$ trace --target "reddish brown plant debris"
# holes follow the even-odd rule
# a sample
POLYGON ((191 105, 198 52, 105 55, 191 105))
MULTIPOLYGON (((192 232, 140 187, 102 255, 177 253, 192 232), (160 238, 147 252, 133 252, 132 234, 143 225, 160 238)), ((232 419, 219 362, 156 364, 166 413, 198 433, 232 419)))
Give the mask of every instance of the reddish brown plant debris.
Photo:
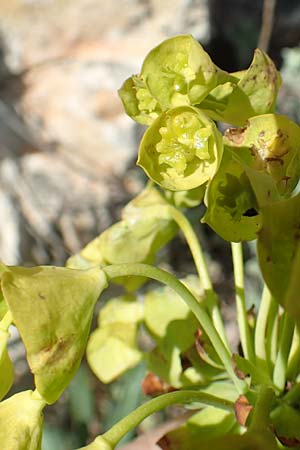
POLYGON ((236 418, 238 422, 240 425, 245 426, 247 421, 247 419, 253 407, 249 402, 247 398, 243 395, 240 395, 234 405, 234 409, 236 418))
POLYGON ((155 373, 149 372, 143 380, 141 385, 143 393, 146 395, 154 396, 169 392, 176 390, 176 389, 154 374, 155 373))

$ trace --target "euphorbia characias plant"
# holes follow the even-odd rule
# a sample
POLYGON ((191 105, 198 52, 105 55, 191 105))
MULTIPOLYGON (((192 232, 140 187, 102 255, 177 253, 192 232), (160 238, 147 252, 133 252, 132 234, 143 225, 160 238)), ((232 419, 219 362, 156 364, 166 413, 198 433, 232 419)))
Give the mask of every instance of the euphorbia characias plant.
POLYGON ((143 390, 154 396, 84 448, 92 450, 113 450, 124 435, 151 414, 173 404, 188 404, 192 412, 186 422, 160 440, 157 445, 166 450, 207 450, 213 447, 219 450, 270 450, 300 446, 300 296, 300 195, 298 190, 300 173, 300 128, 288 118, 274 112, 281 77, 265 52, 257 49, 249 69, 230 74, 218 68, 197 41, 191 35, 181 35, 164 41, 147 55, 140 73, 126 80, 119 92, 126 111, 131 118, 148 127, 141 141, 137 163, 150 178, 144 190, 123 209, 121 220, 109 228, 68 260, 65 268, 49 267, 22 268, 0 265, 0 399, 7 395, 13 382, 13 367, 7 351, 10 325, 17 327, 25 346, 29 365, 34 377, 36 390, 19 393, 4 399, 0 404, 0 441, 2 450, 41 450, 42 412, 45 405, 54 403, 68 385, 80 364, 85 348, 91 369, 102 382, 109 383, 144 359, 147 367, 143 390), (200 221, 207 224, 220 236, 231 243, 240 349, 235 352, 230 347, 220 308, 222 300, 214 290, 199 239, 188 217, 190 208, 200 221), (156 255, 178 232, 182 232, 193 257, 196 272, 181 279, 157 266, 156 255), (243 242, 255 239, 257 243, 258 262, 265 283, 258 311, 248 313, 244 285, 243 242), (123 287, 124 294, 108 301, 99 313, 98 326, 89 336, 94 307, 103 290, 114 281, 123 287), (147 351, 138 344, 141 325, 152 339, 152 346, 147 351), (144 302, 136 292, 150 278, 164 286, 143 289, 144 302), (227 131, 221 134, 215 121, 228 123, 227 131))

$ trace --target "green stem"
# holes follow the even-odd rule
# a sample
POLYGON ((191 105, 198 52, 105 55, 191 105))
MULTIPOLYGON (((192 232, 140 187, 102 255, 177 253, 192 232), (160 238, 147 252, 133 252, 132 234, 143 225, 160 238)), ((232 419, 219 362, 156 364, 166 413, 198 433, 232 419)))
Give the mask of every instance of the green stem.
MULTIPOLYGON (((117 445, 120 440, 132 429, 139 425, 144 419, 154 413, 174 404, 185 404, 195 402, 204 404, 227 410, 232 412, 234 410, 234 406, 232 402, 204 393, 197 391, 182 390, 165 394, 151 400, 142 405, 121 420, 101 436, 101 439, 106 441, 113 448, 117 445)), ((95 441, 97 442, 97 437, 95 441)))
POLYGON ((270 291, 265 284, 263 291, 256 322, 254 339, 255 345, 255 353, 257 358, 262 361, 266 361, 266 329, 270 310, 271 306, 272 298, 270 291))
POLYGON ((275 393, 269 386, 261 385, 253 412, 250 426, 249 427, 249 432, 258 432, 267 429, 269 425, 269 417, 271 408, 275 398, 275 393))
POLYGON ((191 251, 197 271, 205 293, 208 309, 211 315, 214 325, 221 337, 225 346, 229 349, 229 345, 225 331, 224 325, 220 311, 218 298, 213 288, 201 246, 196 234, 188 219, 185 216, 185 215, 173 206, 168 206, 169 210, 174 220, 181 230, 191 251))
POLYGON ((298 329, 295 327, 289 356, 287 370, 287 378, 290 380, 294 380, 297 376, 299 372, 300 358, 300 337, 298 329))
POLYGON ((279 348, 275 364, 273 376, 273 380, 276 387, 278 387, 280 391, 283 391, 285 387, 288 360, 290 352, 294 330, 295 325, 293 319, 285 312, 283 316, 283 325, 279 344, 279 348))
POLYGON ((202 328, 207 335, 221 360, 229 376, 235 385, 239 393, 245 393, 248 389, 247 383, 237 377, 234 371, 231 359, 232 355, 225 346, 214 326, 209 316, 202 305, 197 300, 189 290, 175 277, 171 274, 163 270, 147 264, 121 264, 108 266, 103 269, 109 279, 122 276, 133 276, 131 275, 147 277, 158 281, 170 287, 180 296, 197 318, 202 328))
POLYGON ((245 298, 244 277, 243 264, 243 252, 242 243, 231 242, 232 256, 234 270, 235 288, 236 300, 237 316, 237 320, 242 348, 244 356, 250 361, 253 362, 255 361, 255 357, 253 345, 247 315, 246 305, 245 298))
POLYGON ((291 405, 293 405, 296 403, 299 408, 300 396, 300 383, 296 383, 292 388, 283 398, 284 401, 291 405))
POLYGON ((267 361, 269 368, 270 373, 273 374, 274 365, 277 357, 278 345, 279 318, 279 304, 275 301, 273 297, 271 299, 271 303, 268 315, 267 327, 266 336, 266 355, 267 361))
POLYGON ((0 322, 0 330, 7 331, 10 325, 12 324, 13 320, 12 315, 10 311, 11 310, 8 310, 0 322))

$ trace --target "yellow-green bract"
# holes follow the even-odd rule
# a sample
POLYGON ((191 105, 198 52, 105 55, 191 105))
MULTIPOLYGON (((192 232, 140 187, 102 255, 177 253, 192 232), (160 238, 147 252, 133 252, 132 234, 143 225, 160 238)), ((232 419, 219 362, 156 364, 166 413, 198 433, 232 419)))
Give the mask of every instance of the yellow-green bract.
POLYGON ((219 120, 237 126, 245 125, 247 120, 253 116, 273 112, 275 105, 278 91, 281 84, 281 78, 272 60, 265 53, 256 48, 254 55, 253 60, 249 68, 243 71, 231 74, 232 79, 219 84, 208 95, 203 101, 200 106, 209 116, 215 120, 219 120))
POLYGON ((137 164, 142 167, 149 177, 164 188, 175 191, 190 190, 203 185, 213 177, 217 170, 223 153, 222 137, 212 120, 196 108, 187 106, 181 106, 167 111, 159 116, 146 132, 141 142, 137 164))
POLYGON ((258 171, 269 174, 273 179, 276 184, 279 194, 285 196, 291 194, 299 179, 300 173, 300 128, 285 116, 276 114, 267 114, 250 118, 246 127, 237 129, 229 129, 225 134, 224 141, 224 145, 231 149, 239 160, 246 165, 258 171))
POLYGON ((43 418, 42 411, 46 403, 35 392, 29 391, 25 391, 14 395, 11 397, 0 403, 0 421, 1 425, 0 430, 0 437, 1 449, 6 450, 41 450, 41 445, 43 418))
POLYGON ((150 125, 162 111, 181 105, 198 105, 208 93, 220 82, 235 80, 230 75, 222 71, 214 65, 209 56, 198 42, 191 35, 179 35, 166 40, 152 50, 145 58, 140 74, 127 79, 119 91, 120 96, 127 114, 141 124, 150 125))
POLYGON ((33 373, 37 389, 48 404, 56 401, 71 380, 79 366, 84 352, 89 332, 95 304, 100 294, 107 286, 106 278, 103 272, 98 268, 83 270, 41 266, 32 268, 10 267, 2 276, 2 287, 5 299, 12 314, 13 320, 19 331, 26 349, 28 362, 33 373))
POLYGON ((230 152, 225 149, 222 161, 219 170, 209 185, 206 192, 205 201, 207 206, 207 210, 201 222, 206 223, 225 240, 236 242, 255 239, 261 223, 261 219, 258 213, 256 199, 249 180, 242 165, 235 161, 230 152))

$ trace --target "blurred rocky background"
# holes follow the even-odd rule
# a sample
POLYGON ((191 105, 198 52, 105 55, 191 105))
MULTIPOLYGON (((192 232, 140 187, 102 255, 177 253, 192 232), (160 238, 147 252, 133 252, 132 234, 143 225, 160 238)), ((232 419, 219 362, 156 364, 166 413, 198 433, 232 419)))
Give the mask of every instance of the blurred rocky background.
MULTIPOLYGON (((149 0, 21 0, 0 0, 0 259, 7 264, 52 264, 63 265, 66 259, 118 218, 121 207, 142 188, 145 180, 140 170, 134 167, 141 130, 124 113, 116 91, 128 76, 138 72, 146 53, 165 38, 182 33, 191 33, 206 47, 215 62, 224 69, 232 71, 247 67, 258 44, 268 50, 283 74, 284 82, 278 110, 300 121, 300 6, 297 0, 149 0)), ((83 445, 86 440, 101 431, 140 402, 139 384, 143 373, 141 366, 113 387, 109 395, 92 377, 84 365, 70 388, 59 403, 48 412, 43 446, 43 450, 58 450, 83 445), (99 415, 103 420, 99 426, 99 415)), ((23 352, 15 336, 10 349, 19 367, 19 382, 16 389, 21 389, 27 372, 23 352)), ((229 250, 204 228, 205 244, 217 261, 229 250)), ((215 261, 211 261, 216 283, 226 283, 224 268, 215 261)), ((255 282, 257 274, 252 263, 253 247, 248 247, 248 280, 255 282)), ((179 265, 178 250, 183 252, 183 244, 179 244, 169 253, 179 265)))

